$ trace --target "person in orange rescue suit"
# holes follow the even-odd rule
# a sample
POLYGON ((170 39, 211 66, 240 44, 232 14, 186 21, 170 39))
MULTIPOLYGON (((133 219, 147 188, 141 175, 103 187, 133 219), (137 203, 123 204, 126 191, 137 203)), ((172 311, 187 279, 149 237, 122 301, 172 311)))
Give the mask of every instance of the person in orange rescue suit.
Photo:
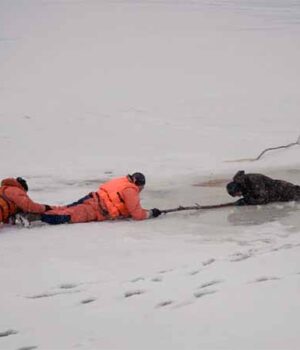
POLYGON ((14 218, 16 214, 20 212, 27 213, 42 213, 53 208, 49 205, 36 203, 30 199, 27 193, 28 187, 26 180, 20 177, 15 178, 6 178, 1 181, 0 190, 0 223, 14 223, 14 218))
POLYGON ((146 182, 145 177, 142 173, 137 172, 130 175, 113 179, 101 185, 97 191, 89 193, 88 195, 65 207, 48 211, 40 216, 40 221, 53 225, 67 223, 77 223, 110 220, 125 218, 131 218, 135 220, 142 220, 154 217, 158 217, 161 213, 160 209, 155 208, 148 210, 141 208, 139 193, 143 190, 146 182))

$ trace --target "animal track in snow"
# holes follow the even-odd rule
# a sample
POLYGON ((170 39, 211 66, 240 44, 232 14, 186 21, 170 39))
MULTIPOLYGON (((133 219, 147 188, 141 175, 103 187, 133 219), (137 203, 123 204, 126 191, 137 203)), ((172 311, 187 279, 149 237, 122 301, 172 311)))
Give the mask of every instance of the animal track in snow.
POLYGON ((0 337, 4 337, 17 334, 19 332, 17 331, 12 329, 8 329, 8 330, 0 332, 0 337))
POLYGON ((145 293, 145 291, 143 290, 131 290, 133 291, 128 291, 124 293, 124 297, 126 298, 131 297, 137 295, 139 295, 145 293))
POLYGON ((17 349, 18 350, 33 350, 39 348, 36 346, 24 346, 17 349))

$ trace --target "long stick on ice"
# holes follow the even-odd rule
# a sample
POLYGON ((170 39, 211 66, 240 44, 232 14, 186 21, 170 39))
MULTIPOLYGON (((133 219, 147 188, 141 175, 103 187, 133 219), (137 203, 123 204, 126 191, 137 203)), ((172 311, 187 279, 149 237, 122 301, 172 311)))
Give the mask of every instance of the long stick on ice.
POLYGON ((185 206, 179 206, 176 208, 161 210, 162 213, 166 214, 172 212, 182 211, 189 210, 197 210, 214 209, 233 206, 235 205, 235 202, 229 202, 231 203, 227 203, 212 205, 206 205, 202 206, 198 204, 196 204, 193 206, 189 206, 183 207, 185 206))

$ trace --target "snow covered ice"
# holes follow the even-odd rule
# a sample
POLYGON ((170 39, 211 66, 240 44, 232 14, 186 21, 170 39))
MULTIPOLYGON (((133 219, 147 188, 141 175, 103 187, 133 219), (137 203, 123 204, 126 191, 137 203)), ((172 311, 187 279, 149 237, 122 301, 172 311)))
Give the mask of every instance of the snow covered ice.
MULTIPOLYGON (((175 1, 95 0, 0 0, 0 9, 0 177, 23 176, 28 180, 31 198, 42 203, 63 204, 76 200, 112 177, 141 170, 147 176, 147 185, 142 194, 143 207, 165 209, 183 205, 224 203, 232 200, 223 188, 237 170, 256 172, 300 184, 300 146, 268 152, 258 161, 237 161, 256 157, 264 148, 289 144, 299 138, 300 92, 300 5, 298 1, 288 0, 175 1)), ((292 202, 265 206, 171 213, 152 220, 140 222, 123 221, 58 226, 33 226, 30 230, 16 227, 2 227, 0 234, 0 349, 299 349, 300 293, 300 204, 292 202)))

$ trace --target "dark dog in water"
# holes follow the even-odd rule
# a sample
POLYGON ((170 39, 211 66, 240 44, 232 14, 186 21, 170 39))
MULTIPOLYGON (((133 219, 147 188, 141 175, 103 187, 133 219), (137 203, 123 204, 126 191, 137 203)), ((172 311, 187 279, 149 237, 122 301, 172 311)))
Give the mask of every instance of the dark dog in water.
POLYGON ((236 205, 260 205, 274 202, 300 201, 300 186, 281 180, 273 179, 262 174, 245 174, 245 171, 238 171, 234 177, 232 182, 228 183, 226 187, 227 191, 231 196, 236 197, 236 196, 241 197, 236 203, 236 205))

